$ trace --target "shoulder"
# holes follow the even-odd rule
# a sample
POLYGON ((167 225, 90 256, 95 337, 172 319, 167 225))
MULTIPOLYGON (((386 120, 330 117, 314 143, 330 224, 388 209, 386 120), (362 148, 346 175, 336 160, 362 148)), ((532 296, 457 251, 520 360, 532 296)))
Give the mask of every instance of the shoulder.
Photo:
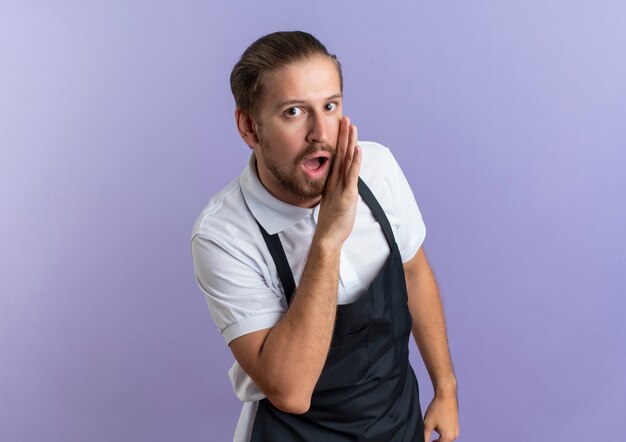
POLYGON ((363 157, 362 170, 366 171, 370 169, 381 162, 384 164, 395 161, 389 148, 377 142, 371 141, 359 141, 358 144, 361 148, 363 153, 363 157))
POLYGON ((196 219, 192 232, 192 239, 198 235, 209 238, 235 237, 236 238, 240 237, 243 232, 249 231, 250 226, 254 224, 254 219, 247 206, 243 197, 240 186, 239 177, 238 177, 212 197, 196 219))
POLYGON ((362 178, 368 185, 380 181, 387 183, 387 185, 393 185, 396 179, 399 171, 399 167, 390 149, 380 143, 369 141, 359 141, 359 145, 362 149, 363 157, 360 174, 362 178))
POLYGON ((235 179, 212 198, 204 208, 198 217, 193 228, 191 242, 191 253, 196 281, 205 295, 212 317, 227 343, 242 335, 274 326, 281 316, 286 307, 283 303, 280 288, 274 281, 276 272, 255 220, 245 202, 241 189, 239 179, 235 179))
POLYGON ((380 143, 369 141, 358 141, 363 153, 363 158, 361 168, 360 175, 363 180, 377 197, 383 200, 392 198, 398 185, 398 175, 402 173, 390 149, 380 143))
MULTIPOLYGON (((258 271, 261 263, 265 261, 262 246, 263 240, 255 219, 246 203, 241 190, 239 177, 231 182, 214 196, 210 200, 198 216, 193 228, 191 239, 192 244, 202 243, 202 255, 213 254, 217 256, 222 256, 224 252, 231 257, 258 271)), ((192 246, 192 253, 194 260, 203 258, 195 252, 192 246)))
POLYGON ((360 176, 373 193, 385 212, 393 230, 404 261, 408 260, 413 257, 423 241, 425 236, 425 228, 420 211, 411 188, 402 170, 389 149, 381 144, 372 142, 358 142, 363 150, 363 161, 360 176))

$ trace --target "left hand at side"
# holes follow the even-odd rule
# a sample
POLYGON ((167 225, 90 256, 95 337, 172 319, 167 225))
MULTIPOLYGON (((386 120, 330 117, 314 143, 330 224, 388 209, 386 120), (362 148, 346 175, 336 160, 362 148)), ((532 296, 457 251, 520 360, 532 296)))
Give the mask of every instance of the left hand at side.
POLYGON ((457 439, 459 434, 458 402, 456 393, 442 394, 437 394, 429 405, 425 413, 424 420, 424 436, 425 442, 429 442, 431 434, 433 430, 439 434, 439 438, 435 439, 435 442, 451 442, 457 439))

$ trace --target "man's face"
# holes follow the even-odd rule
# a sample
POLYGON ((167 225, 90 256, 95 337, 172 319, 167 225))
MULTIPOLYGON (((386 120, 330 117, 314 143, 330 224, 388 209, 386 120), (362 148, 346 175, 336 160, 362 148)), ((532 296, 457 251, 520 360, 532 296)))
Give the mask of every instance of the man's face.
POLYGON ((334 155, 342 112, 342 99, 339 76, 335 64, 328 57, 320 55, 290 64, 269 74, 264 81, 264 91, 256 120, 256 131, 259 142, 254 148, 259 178, 268 191, 283 202, 303 207, 311 207, 319 203, 334 155))

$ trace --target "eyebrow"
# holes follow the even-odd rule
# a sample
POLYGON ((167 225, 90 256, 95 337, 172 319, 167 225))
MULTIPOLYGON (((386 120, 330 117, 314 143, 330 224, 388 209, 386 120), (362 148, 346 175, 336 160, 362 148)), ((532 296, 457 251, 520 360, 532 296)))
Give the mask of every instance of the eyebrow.
MULTIPOLYGON (((281 102, 280 103, 276 105, 276 109, 278 109, 286 106, 289 105, 301 104, 306 103, 306 100, 302 99, 291 99, 293 100, 288 100, 281 102)), ((339 98, 343 98, 341 93, 339 93, 326 98, 324 101, 329 101, 334 100, 339 98)))

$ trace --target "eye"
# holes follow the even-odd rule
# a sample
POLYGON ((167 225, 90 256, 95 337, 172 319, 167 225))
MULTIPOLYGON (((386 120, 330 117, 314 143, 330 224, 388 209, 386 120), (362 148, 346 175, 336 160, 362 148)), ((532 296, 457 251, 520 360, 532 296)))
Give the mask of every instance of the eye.
POLYGON ((337 104, 332 102, 330 103, 326 103, 324 107, 325 110, 331 112, 329 111, 333 111, 337 108, 337 104))
POLYGON ((285 115, 288 117, 296 117, 300 115, 301 115, 302 111, 299 107, 290 107, 285 111, 285 115))

